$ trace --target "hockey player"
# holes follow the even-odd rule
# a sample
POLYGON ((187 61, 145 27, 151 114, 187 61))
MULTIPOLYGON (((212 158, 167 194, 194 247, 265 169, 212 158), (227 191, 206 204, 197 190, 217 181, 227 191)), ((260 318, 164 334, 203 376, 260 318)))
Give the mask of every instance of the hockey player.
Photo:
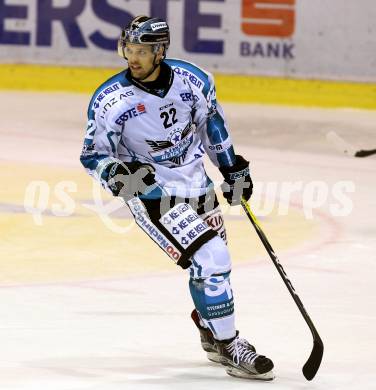
POLYGON ((272 361, 266 357, 258 354, 252 345, 240 337, 235 327, 233 297, 230 282, 231 263, 222 216, 212 182, 205 172, 202 158, 206 152, 225 178, 222 188, 225 199, 232 205, 238 205, 242 196, 248 200, 252 193, 252 182, 249 172, 249 163, 241 156, 235 154, 221 107, 217 104, 213 78, 210 74, 191 63, 175 59, 165 59, 170 40, 169 26, 162 19, 137 16, 122 32, 118 44, 118 53, 128 61, 128 68, 107 80, 95 91, 88 108, 88 126, 80 161, 90 174, 115 196, 120 196, 125 199, 138 225, 168 256, 184 269, 189 269, 189 288, 195 307, 191 316, 199 330, 202 346, 210 360, 224 364, 229 375, 253 379, 270 380, 274 378, 272 361))

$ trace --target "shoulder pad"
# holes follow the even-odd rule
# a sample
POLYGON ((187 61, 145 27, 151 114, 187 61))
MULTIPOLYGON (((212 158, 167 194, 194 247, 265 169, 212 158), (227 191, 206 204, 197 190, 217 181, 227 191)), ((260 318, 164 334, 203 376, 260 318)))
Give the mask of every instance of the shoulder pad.
POLYGON ((111 77, 99 86, 94 93, 90 101, 88 108, 88 118, 92 120, 93 111, 100 106, 101 101, 107 96, 116 91, 122 88, 127 86, 131 86, 131 83, 126 79, 124 75, 124 71, 121 72, 111 77))
POLYGON ((199 89, 200 89, 206 98, 213 85, 213 77, 209 72, 205 71, 196 65, 192 63, 183 60, 177 59, 166 59, 165 62, 173 68, 174 72, 185 77, 189 80, 191 84, 195 85, 199 89))

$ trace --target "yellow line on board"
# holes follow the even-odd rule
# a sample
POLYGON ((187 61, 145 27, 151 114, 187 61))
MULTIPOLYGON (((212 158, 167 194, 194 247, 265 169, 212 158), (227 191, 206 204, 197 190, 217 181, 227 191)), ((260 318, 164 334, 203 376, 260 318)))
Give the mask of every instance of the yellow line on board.
POLYGON ((289 79, 265 77, 255 77, 220 75, 216 75, 216 82, 218 93, 222 100, 245 103, 278 104, 296 106, 311 106, 329 108, 335 108, 344 107, 368 109, 376 109, 376 84, 368 83, 342 82, 334 81, 312 80, 289 79))
MULTIPOLYGON (((370 109, 376 109, 376 83, 364 83, 310 80, 288 79, 273 77, 263 77, 219 74, 215 74, 218 96, 220 101, 244 103, 279 104, 297 106, 332 107, 344 107, 370 109)), ((113 74, 118 73, 121 69, 74 67, 60 67, 33 65, 0 64, 0 89, 11 90, 56 91, 87 93, 92 93, 99 85, 113 74)))

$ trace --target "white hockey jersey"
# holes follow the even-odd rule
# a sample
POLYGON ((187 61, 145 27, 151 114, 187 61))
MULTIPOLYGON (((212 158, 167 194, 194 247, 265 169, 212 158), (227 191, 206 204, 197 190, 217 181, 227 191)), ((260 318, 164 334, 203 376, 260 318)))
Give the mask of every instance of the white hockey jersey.
MULTIPOLYGON (((155 169, 155 177, 159 186, 165 194, 183 197, 196 197, 205 194, 212 183, 205 171, 202 158, 206 151, 216 166, 230 166, 235 162, 235 155, 222 110, 216 101, 215 86, 212 76, 195 65, 182 60, 168 59, 164 61, 174 70, 170 88, 163 98, 147 92, 130 82, 126 76, 126 70, 114 75, 97 89, 92 98, 88 108, 88 121, 86 137, 80 160, 89 173, 106 185, 100 176, 101 166, 113 158, 128 162, 136 160, 153 165, 155 169)), ((156 198, 162 195, 159 188, 144 197, 156 198)))

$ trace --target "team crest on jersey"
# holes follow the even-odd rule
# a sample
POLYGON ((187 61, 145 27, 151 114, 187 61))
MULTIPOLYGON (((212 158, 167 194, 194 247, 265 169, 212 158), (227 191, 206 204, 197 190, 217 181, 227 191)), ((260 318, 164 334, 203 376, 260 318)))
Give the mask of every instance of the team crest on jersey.
POLYGON ((178 128, 172 131, 168 136, 167 140, 159 140, 155 141, 151 140, 145 140, 151 147, 153 151, 149 153, 155 162, 162 163, 168 161, 170 161, 178 165, 179 165, 185 160, 189 146, 192 144, 193 140, 194 126, 190 122, 183 130, 178 128))

